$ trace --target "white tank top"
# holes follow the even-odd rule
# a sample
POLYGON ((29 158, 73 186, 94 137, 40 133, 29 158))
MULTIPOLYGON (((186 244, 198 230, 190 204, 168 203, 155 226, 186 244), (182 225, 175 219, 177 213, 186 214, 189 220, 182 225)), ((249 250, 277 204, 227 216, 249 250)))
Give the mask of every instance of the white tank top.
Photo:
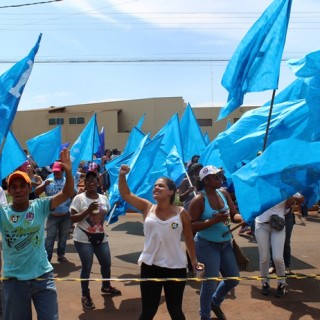
POLYGON ((144 222, 144 231, 145 237, 144 248, 139 258, 138 263, 140 266, 142 262, 148 265, 154 265, 172 269, 181 268, 185 268, 187 263, 185 251, 182 247, 181 242, 181 236, 183 231, 183 227, 179 211, 176 215, 165 221, 162 220, 157 217, 154 212, 154 206, 152 206, 144 222))

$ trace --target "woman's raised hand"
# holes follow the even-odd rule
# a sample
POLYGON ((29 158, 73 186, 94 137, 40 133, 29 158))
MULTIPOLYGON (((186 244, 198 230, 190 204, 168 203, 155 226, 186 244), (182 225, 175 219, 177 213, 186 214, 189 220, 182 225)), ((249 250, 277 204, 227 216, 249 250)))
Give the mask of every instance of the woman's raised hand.
POLYGON ((130 169, 130 167, 124 164, 122 165, 121 165, 119 173, 121 175, 125 175, 129 173, 130 169))

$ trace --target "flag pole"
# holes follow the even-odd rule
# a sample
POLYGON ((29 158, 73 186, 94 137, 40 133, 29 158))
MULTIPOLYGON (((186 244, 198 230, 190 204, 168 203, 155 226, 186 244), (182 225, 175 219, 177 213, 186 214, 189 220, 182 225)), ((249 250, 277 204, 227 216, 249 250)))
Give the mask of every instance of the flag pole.
MULTIPOLYGON (((189 176, 187 172, 186 171, 186 176, 188 181, 190 185, 190 187, 194 187, 189 176)), ((196 196, 196 193, 194 189, 193 192, 194 196, 196 196)))
POLYGON ((265 134, 263 147, 262 152, 266 149, 267 141, 270 125, 273 108, 275 95, 276 90, 274 89, 272 93, 272 97, 270 106, 269 111, 268 121, 267 123, 266 132, 265 134))
POLYGON ((118 204, 118 202, 116 202, 113 206, 108 216, 108 219, 106 223, 106 226, 109 226, 109 224, 116 208, 118 204))
POLYGON ((1 144, 0 149, 0 157, 1 157, 4 146, 6 140, 6 136, 4 136, 4 137, 1 144))

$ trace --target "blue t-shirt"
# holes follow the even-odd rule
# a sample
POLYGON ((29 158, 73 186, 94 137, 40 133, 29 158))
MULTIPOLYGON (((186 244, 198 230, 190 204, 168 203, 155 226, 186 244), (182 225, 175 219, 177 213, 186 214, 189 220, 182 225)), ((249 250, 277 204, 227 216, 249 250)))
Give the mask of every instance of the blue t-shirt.
MULTIPOLYGON (((52 196, 60 192, 63 188, 65 184, 66 180, 65 176, 64 178, 63 176, 62 179, 53 179, 53 181, 45 187, 45 192, 46 196, 52 196)), ((54 213, 62 213, 64 214, 68 212, 70 207, 71 201, 70 197, 69 199, 68 199, 62 203, 51 212, 54 213)))
POLYGON ((4 278, 15 278, 19 280, 29 280, 34 279, 54 269, 48 260, 44 242, 44 226, 46 217, 50 214, 50 207, 51 197, 36 199, 30 202, 29 208, 25 211, 21 212, 13 211, 10 204, 0 206, 0 229, 2 234, 2 238, 4 265, 4 278))
MULTIPOLYGON (((230 241, 232 236, 230 232, 223 238, 223 234, 229 230, 230 222, 230 212, 229 217, 225 222, 219 222, 214 224, 203 230, 196 232, 200 237, 209 241, 220 243, 221 242, 230 241)), ((218 211, 212 208, 211 207, 205 192, 202 192, 205 201, 205 205, 204 210, 199 220, 206 220, 212 218, 216 214, 220 212, 229 212, 229 207, 227 201, 221 191, 217 190, 218 195, 220 196, 224 203, 224 207, 218 211)))

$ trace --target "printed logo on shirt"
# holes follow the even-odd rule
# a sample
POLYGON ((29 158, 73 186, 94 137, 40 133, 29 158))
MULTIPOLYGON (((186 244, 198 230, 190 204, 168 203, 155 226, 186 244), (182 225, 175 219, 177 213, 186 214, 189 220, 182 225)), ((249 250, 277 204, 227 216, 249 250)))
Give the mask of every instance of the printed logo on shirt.
POLYGON ((171 225, 172 229, 174 229, 178 228, 179 224, 175 222, 174 221, 171 225))
POLYGON ((17 215, 13 215, 10 217, 10 221, 14 223, 18 222, 18 221, 20 218, 21 217, 17 215))
POLYGON ((34 214, 32 212, 28 212, 26 215, 26 220, 29 221, 33 221, 34 219, 34 214))

